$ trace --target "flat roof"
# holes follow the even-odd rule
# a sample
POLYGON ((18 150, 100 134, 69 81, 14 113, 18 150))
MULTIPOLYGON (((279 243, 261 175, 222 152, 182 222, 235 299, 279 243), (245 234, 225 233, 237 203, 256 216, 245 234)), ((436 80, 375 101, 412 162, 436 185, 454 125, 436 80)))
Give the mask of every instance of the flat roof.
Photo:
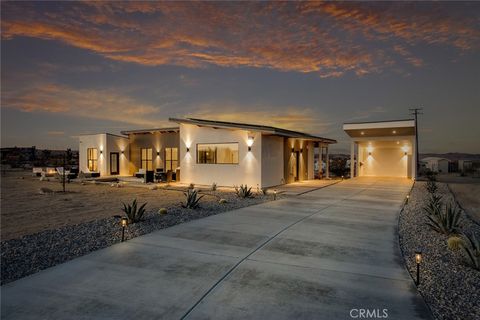
POLYGON ((146 134, 159 132, 162 133, 172 133, 179 132, 179 127, 168 127, 164 128, 159 128, 145 129, 129 130, 121 131, 121 133, 125 135, 134 134, 146 134))
POLYGON ((414 119, 405 119, 401 120, 392 120, 382 121, 364 122, 348 123, 344 123, 343 130, 351 137, 369 137, 402 136, 410 136, 415 135, 415 123, 414 119))
POLYGON ((216 128, 221 129, 237 129, 263 132, 261 133, 274 135, 291 138, 297 138, 309 140, 318 141, 330 144, 337 143, 337 140, 316 136, 301 132, 284 129, 275 127, 262 125, 231 122, 212 120, 193 118, 187 118, 183 119, 177 118, 170 118, 169 120, 173 122, 180 123, 216 128))

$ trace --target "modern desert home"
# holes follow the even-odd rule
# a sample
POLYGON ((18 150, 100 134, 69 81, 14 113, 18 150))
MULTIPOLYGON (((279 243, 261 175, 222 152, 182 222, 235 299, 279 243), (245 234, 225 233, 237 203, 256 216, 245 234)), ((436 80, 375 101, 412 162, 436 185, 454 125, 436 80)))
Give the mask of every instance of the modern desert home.
POLYGON ((325 156, 326 172, 320 172, 321 176, 328 177, 328 147, 337 141, 300 132, 262 125, 229 122, 189 118, 183 119, 169 118, 176 126, 164 128, 122 131, 122 136, 107 134, 81 135, 79 152, 80 162, 80 171, 88 175, 101 176, 135 176, 140 177, 149 175, 161 180, 175 180, 184 183, 193 183, 201 185, 210 185, 215 182, 220 186, 230 186, 244 184, 262 188, 315 178, 314 159, 325 156))
POLYGON ((372 176, 416 178, 416 129, 415 120, 411 119, 406 120, 398 120, 374 122, 344 123, 343 127, 344 131, 351 137, 351 164, 356 159, 356 164, 350 167, 351 172, 349 176, 372 176))

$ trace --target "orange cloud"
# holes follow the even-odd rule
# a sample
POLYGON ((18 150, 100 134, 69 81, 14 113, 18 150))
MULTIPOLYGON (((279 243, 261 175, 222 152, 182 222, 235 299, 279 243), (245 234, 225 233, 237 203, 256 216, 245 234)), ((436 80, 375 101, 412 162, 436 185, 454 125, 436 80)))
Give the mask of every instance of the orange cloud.
POLYGON ((77 116, 96 119, 100 119, 120 122, 128 124, 144 126, 158 126, 159 122, 152 118, 159 112, 161 108, 147 104, 141 103, 127 96, 111 90, 74 89, 70 87, 48 83, 46 84, 36 84, 25 87, 21 90, 14 91, 2 90, 2 107, 13 108, 26 112, 36 112, 59 113, 71 116, 77 116))
POLYGON ((403 61, 417 68, 425 64, 423 59, 413 54, 411 48, 419 44, 450 46, 464 51, 478 48, 480 35, 478 25, 478 18, 445 5, 430 3, 417 5, 396 3, 308 2, 237 2, 229 3, 207 2, 87 2, 77 3, 61 2, 56 7, 41 3, 2 3, 4 14, 2 21, 2 39, 7 40, 22 36, 61 41, 70 45, 95 52, 109 59, 151 66, 172 65, 200 68, 209 66, 269 68, 282 71, 314 72, 323 77, 339 77, 349 71, 361 76, 381 71, 403 61))

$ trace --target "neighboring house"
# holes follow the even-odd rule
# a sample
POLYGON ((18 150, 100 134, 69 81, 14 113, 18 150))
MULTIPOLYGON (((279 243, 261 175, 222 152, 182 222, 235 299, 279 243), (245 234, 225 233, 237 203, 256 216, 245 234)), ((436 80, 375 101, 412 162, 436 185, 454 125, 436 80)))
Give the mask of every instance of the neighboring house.
POLYGON ((472 170, 473 166, 473 161, 471 160, 458 160, 458 171, 466 173, 465 172, 472 170))
POLYGON ((426 169, 428 169, 432 171, 432 172, 447 173, 449 172, 449 168, 450 160, 446 159, 447 158, 433 157, 427 157, 420 160, 422 161, 420 162, 424 163, 426 169))
MULTIPOLYGON (((314 159, 318 150, 322 154, 324 149, 328 159, 328 146, 337 141, 300 132, 282 129, 268 126, 188 118, 184 119, 170 118, 171 122, 177 123, 179 127, 123 131, 121 136, 107 134, 85 135, 80 136, 80 172, 98 172, 102 176, 118 175, 123 176, 133 176, 135 173, 149 171, 177 172, 180 182, 210 185, 214 182, 221 186, 230 186, 244 184, 251 186, 267 187, 314 178, 314 159)), ((327 178, 329 168, 327 164, 326 169, 327 178)))
POLYGON ((350 176, 406 177, 411 178, 416 177, 415 120, 407 119, 409 120, 400 120, 373 122, 345 123, 343 126, 344 131, 351 137, 351 152, 350 163, 356 164, 350 167, 350 176))

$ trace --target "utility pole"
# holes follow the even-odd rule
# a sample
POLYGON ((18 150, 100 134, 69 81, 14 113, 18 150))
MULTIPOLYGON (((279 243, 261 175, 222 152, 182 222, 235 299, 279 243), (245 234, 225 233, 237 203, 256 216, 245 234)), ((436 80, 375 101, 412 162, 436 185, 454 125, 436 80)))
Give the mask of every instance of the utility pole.
POLYGON ((416 173, 415 178, 419 177, 418 176, 419 170, 419 153, 418 136, 418 132, 417 115, 422 114, 423 107, 419 107, 421 108, 410 108, 410 114, 415 116, 415 132, 416 146, 415 150, 416 158, 416 173))

